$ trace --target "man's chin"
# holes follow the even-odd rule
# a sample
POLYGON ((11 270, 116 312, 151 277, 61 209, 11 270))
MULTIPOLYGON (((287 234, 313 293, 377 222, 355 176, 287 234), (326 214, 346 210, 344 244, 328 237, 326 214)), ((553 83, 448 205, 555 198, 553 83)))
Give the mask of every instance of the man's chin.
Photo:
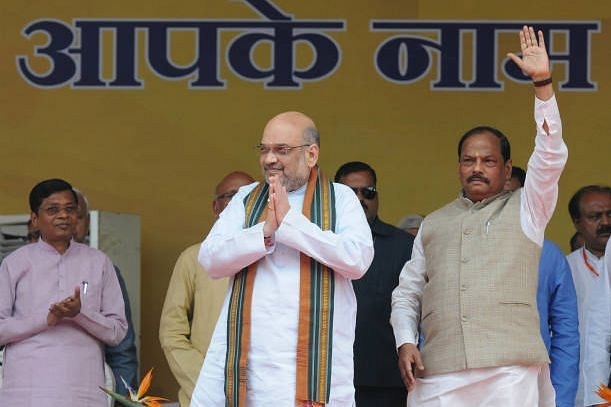
POLYGON ((68 241, 72 238, 73 234, 71 232, 69 233, 56 233, 48 234, 45 239, 45 240, 50 241, 68 241))
POLYGON ((465 190, 467 196, 477 196, 486 195, 490 192, 488 187, 487 184, 483 183, 470 183, 466 189, 465 190))
POLYGON ((286 186, 286 178, 283 174, 278 172, 279 173, 266 173, 265 178, 266 176, 266 180, 269 184, 272 181, 281 183, 279 184, 285 186, 286 186))

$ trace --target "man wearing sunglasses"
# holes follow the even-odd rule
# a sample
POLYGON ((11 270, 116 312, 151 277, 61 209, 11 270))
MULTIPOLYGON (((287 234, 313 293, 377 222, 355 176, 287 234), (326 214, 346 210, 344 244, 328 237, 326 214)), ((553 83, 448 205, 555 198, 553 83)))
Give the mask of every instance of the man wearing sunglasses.
POLYGON ((402 381, 398 366, 398 360, 392 328, 389 322, 391 309, 391 295, 398 282, 403 265, 410 259, 414 237, 395 227, 380 220, 378 216, 379 195, 376 187, 377 177, 373 168, 364 162, 355 161, 343 164, 336 172, 335 181, 349 186, 356 194, 366 215, 374 241, 374 259, 366 274, 360 279, 352 281, 357 300, 357 317, 354 350, 355 373, 354 378, 356 407, 404 407, 406 403, 407 390, 402 381))

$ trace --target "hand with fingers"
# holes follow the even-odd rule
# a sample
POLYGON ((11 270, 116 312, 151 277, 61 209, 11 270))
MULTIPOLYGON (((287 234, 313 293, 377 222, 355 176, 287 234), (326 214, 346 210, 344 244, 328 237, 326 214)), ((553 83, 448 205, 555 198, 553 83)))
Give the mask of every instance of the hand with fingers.
POLYGON ((275 177, 273 178, 274 184, 274 200, 273 198, 274 209, 278 226, 281 224, 290 207, 288 199, 288 193, 286 187, 275 177))
POLYGON ((79 313, 81 308, 80 293, 80 287, 76 286, 75 289, 74 294, 61 301, 57 303, 52 304, 49 309, 49 313, 47 317, 47 323, 49 326, 53 326, 57 324, 61 319, 66 318, 71 318, 75 316, 79 313))
POLYGON ((424 370, 424 366, 422 362, 419 350, 415 344, 405 343, 399 347, 399 369, 404 383, 408 390, 409 391, 413 390, 416 381, 414 373, 416 368, 421 371, 424 370))
POLYGON ((263 229, 263 233, 265 238, 270 238, 275 232, 279 226, 276 214, 276 177, 270 177, 269 186, 269 191, 267 209, 267 214, 263 229))
POLYGON ((546 50, 543 33, 539 30, 536 35, 533 27, 524 26, 522 30, 519 34, 521 49, 521 58, 512 52, 506 55, 515 62, 525 75, 529 76, 534 82, 546 80, 550 77, 550 67, 548 54, 546 50))
MULTIPOLYGON (((525 25, 519 34, 521 50, 521 57, 513 53, 508 53, 507 56, 521 69, 523 73, 531 78, 533 82, 536 97, 543 101, 550 99, 554 94, 552 83, 551 69, 548 54, 546 50, 543 33, 540 29, 536 35, 533 27, 529 27, 525 25)), ((544 126, 547 132, 547 122, 544 126)))

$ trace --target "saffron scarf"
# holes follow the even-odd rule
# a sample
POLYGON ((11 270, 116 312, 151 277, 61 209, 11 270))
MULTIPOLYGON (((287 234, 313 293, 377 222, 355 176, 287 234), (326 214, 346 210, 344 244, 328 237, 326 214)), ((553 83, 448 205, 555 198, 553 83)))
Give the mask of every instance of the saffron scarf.
MULTIPOLYGON (((329 401, 331 373, 334 279, 333 270, 300 252, 300 288, 298 338, 296 356, 296 400, 306 405, 324 405, 329 401)), ((251 306, 254 282, 258 261, 243 269, 234 277, 228 310, 227 335, 228 340, 225 369, 225 391, 227 407, 244 407, 246 403, 247 373, 247 362, 251 329, 251 306)), ((324 230, 335 230, 335 200, 333 185, 317 167, 312 167, 307 185, 302 210, 304 215, 324 230)), ((267 202, 269 194, 269 184, 261 183, 245 197, 246 216, 245 227, 250 227, 264 220, 267 215, 267 202)))

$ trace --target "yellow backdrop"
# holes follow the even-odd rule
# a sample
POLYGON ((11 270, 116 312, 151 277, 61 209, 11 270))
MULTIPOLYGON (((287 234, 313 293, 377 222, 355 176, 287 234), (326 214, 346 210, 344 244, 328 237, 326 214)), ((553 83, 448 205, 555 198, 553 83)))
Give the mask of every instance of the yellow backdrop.
POLYGON ((458 192, 456 169, 456 144, 463 131, 485 123, 502 129, 512 141, 514 163, 524 167, 533 145, 533 87, 504 69, 505 53, 518 50, 517 29, 524 21, 551 32, 550 51, 556 58, 553 70, 570 158, 561 180, 558 206, 547 235, 568 251, 568 240, 573 231, 566 209, 569 197, 583 184, 610 183, 611 164, 607 133, 611 77, 608 26, 611 6, 605 2, 531 1, 496 2, 475 0, 437 2, 423 1, 260 1, 146 1, 85 3, 78 1, 7 0, 0 20, 2 27, 0 69, 0 214, 27 213, 27 196, 34 183, 50 177, 63 177, 86 193, 93 209, 140 214, 142 222, 142 260, 141 371, 157 368, 151 393, 175 398, 176 384, 169 371, 158 342, 158 319, 171 269, 180 251, 203 237, 212 223, 211 202, 214 185, 225 173, 238 168, 260 177, 254 146, 267 119, 283 110, 301 110, 314 118, 322 134, 321 166, 330 176, 345 161, 362 160, 372 165, 379 175, 380 217, 394 224, 407 212, 427 213, 454 198, 458 192), (194 50, 198 34, 202 48, 194 50), (249 48, 248 38, 260 39, 249 48), (57 49, 44 49, 51 42, 57 49), (276 60, 269 56, 276 49, 276 60))

